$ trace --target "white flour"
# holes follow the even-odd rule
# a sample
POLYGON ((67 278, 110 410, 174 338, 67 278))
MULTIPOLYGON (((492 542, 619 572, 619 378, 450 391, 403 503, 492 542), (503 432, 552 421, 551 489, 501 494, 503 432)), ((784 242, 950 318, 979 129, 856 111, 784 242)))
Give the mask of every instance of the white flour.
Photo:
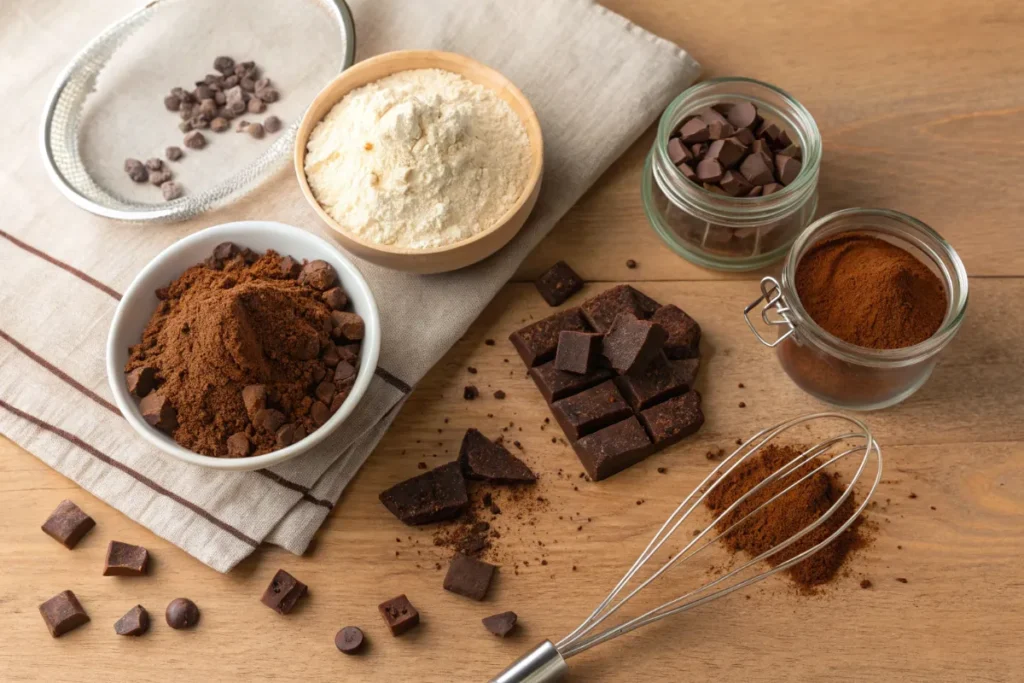
POLYGON ((321 206, 346 229, 373 243, 412 248, 428 248, 456 243, 492 226, 518 199, 526 183, 530 161, 530 149, 524 125, 508 104, 493 92, 454 73, 435 69, 400 72, 355 90, 342 99, 314 129, 308 142, 305 169, 310 187, 321 206))

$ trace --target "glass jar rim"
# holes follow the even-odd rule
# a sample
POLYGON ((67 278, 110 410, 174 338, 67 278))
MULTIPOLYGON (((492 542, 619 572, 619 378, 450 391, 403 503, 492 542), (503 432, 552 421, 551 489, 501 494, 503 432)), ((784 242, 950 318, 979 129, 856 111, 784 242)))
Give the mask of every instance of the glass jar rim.
MULTIPOLYGON (((789 314, 796 317, 789 322, 808 340, 843 360, 857 364, 889 367, 914 364, 941 351, 957 332, 965 317, 968 298, 969 282, 965 267, 955 249, 930 226, 907 214, 895 210, 853 207, 837 211, 820 218, 810 225, 798 236, 787 255, 781 274, 781 286, 789 314), (795 281, 797 265, 820 231, 836 221, 850 218, 884 218, 905 226, 927 240, 929 249, 922 249, 943 274, 945 288, 950 299, 948 311, 939 329, 929 338, 914 345, 895 349, 875 349, 859 346, 845 341, 825 330, 808 314, 796 290, 795 281), (937 251, 950 261, 951 269, 931 255, 930 251, 937 251)), ((852 233, 869 231, 870 225, 861 230, 850 228, 852 233)))

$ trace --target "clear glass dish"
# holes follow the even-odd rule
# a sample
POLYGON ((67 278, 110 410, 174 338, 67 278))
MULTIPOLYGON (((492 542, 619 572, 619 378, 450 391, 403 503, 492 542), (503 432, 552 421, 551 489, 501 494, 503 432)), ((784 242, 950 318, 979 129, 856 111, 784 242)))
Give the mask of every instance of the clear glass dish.
POLYGON ((280 168, 291 156, 295 133, 306 107, 328 81, 355 61, 355 31, 351 13, 344 0, 220 0, 214 3, 198 0, 156 0, 107 28, 84 48, 61 73, 47 101, 41 131, 42 152, 52 181, 69 200, 90 212, 110 218, 132 221, 169 221, 185 219, 239 198, 280 168), (196 80, 213 71, 212 62, 220 54, 258 62, 282 96, 262 114, 245 114, 238 118, 257 121, 274 114, 284 122, 282 130, 259 141, 231 130, 219 134, 204 130, 208 147, 195 151, 184 148, 177 112, 166 111, 162 99, 176 86, 192 89, 196 80), (154 185, 133 183, 122 169, 125 158, 163 157, 166 146, 182 146, 186 157, 169 166, 186 194, 168 203, 154 185))

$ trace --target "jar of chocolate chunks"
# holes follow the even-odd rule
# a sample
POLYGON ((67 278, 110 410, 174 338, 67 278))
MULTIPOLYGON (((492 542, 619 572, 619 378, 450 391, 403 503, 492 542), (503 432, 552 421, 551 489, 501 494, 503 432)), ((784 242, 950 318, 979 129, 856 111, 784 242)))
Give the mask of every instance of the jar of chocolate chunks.
POLYGON ((760 268, 782 258, 798 234, 813 220, 818 200, 817 187, 822 144, 817 125, 808 111, 787 93, 768 84, 747 78, 722 78, 702 82, 688 89, 672 102, 662 116, 654 144, 646 160, 642 183, 645 212, 653 228, 676 253, 699 265, 719 270, 740 271, 760 268))

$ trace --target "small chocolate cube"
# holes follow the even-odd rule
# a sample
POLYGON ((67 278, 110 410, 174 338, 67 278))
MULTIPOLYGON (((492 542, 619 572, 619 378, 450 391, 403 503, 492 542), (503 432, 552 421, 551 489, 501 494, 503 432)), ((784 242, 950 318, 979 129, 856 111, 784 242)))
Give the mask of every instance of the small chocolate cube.
POLYGON ((307 594, 307 586, 284 570, 278 570, 263 594, 261 602, 280 614, 285 615, 290 613, 300 599, 307 594))
POLYGON ((704 423, 704 416, 701 409, 701 395, 697 392, 692 390, 687 393, 653 406, 640 413, 640 418, 653 442, 659 448, 667 447, 697 432, 704 423))
POLYGON ((88 622, 89 618, 79 601, 72 591, 65 590, 40 605, 39 610, 52 636, 56 638, 88 622))
POLYGON ((667 338, 666 330, 656 323, 638 319, 628 314, 621 314, 616 319, 611 328, 604 337, 602 345, 602 353, 612 368, 623 374, 637 374, 643 372, 660 353, 667 338))
POLYGON ((513 455, 503 446, 489 440, 479 431, 471 428, 467 430, 461 445, 459 456, 459 462, 466 477, 470 479, 491 481, 504 484, 531 483, 536 481, 536 475, 520 460, 513 455))
POLYGON ((393 636, 402 635, 419 624, 420 620, 419 613, 412 605, 404 594, 379 604, 378 608, 381 615, 393 636))
POLYGON ((600 354, 601 344, 604 335, 575 331, 561 331, 559 335, 559 339, 554 363, 554 367, 559 370, 581 374, 586 374, 593 369, 600 354))
POLYGON ((552 360, 555 355, 560 332, 564 330, 581 331, 587 331, 587 327, 579 308, 572 308, 560 312, 529 325, 513 333, 509 338, 528 367, 533 367, 552 360))
POLYGON ((630 417, 633 413, 613 382, 610 380, 575 395, 554 402, 551 406, 552 413, 570 441, 575 441, 588 434, 630 417))
POLYGON ((454 556, 443 583, 444 589, 481 602, 485 598, 497 567, 460 553, 454 556))
POLYGON ((491 633, 500 637, 505 637, 515 628, 517 621, 517 616, 515 612, 509 611, 483 618, 482 622, 485 628, 491 633))
POLYGON ((459 462, 451 462, 395 485, 379 494, 380 501, 399 519, 409 525, 421 525, 455 518, 462 514, 469 504, 466 482, 459 462))
POLYGON ((638 411, 672 397, 686 392, 689 388, 685 380, 676 373, 675 369, 663 354, 657 357, 644 372, 633 375, 624 375, 614 378, 619 390, 633 408, 638 411))
POLYGON ((694 358, 699 355, 699 345, 701 337, 701 329, 698 323, 687 314, 676 306, 669 304, 658 309, 651 318, 651 322, 659 324, 667 333, 667 338, 664 344, 665 355, 670 359, 681 359, 694 358))
POLYGON ((140 636, 147 632, 150 626, 150 619, 147 611, 142 605, 136 605, 117 621, 114 626, 115 634, 123 636, 140 636))
POLYGON ((44 523, 41 528, 47 534, 69 549, 74 548, 87 532, 95 526, 94 520, 70 500, 63 500, 44 523))
POLYGON ((592 480, 599 481, 619 472, 648 457, 653 451, 652 442, 638 420, 633 416, 580 439, 572 445, 579 459, 592 480))
POLYGON ((611 378, 614 374, 611 370, 604 368, 598 368, 584 375, 559 370, 554 367, 554 362, 550 362, 530 369, 529 373, 546 401, 550 403, 581 391, 611 378))
POLYGON ((539 277, 535 284, 536 288, 547 303, 551 306, 559 306, 584 287, 584 281, 563 261, 559 261, 539 277))
POLYGON ((639 319, 649 319, 660 306, 660 304, 636 289, 628 285, 619 285, 603 292, 581 304, 582 314, 596 332, 606 333, 619 314, 628 313, 639 319))
POLYGON ((103 576, 140 576, 146 573, 148 561, 148 550, 143 547, 116 541, 111 541, 108 545, 103 576))

